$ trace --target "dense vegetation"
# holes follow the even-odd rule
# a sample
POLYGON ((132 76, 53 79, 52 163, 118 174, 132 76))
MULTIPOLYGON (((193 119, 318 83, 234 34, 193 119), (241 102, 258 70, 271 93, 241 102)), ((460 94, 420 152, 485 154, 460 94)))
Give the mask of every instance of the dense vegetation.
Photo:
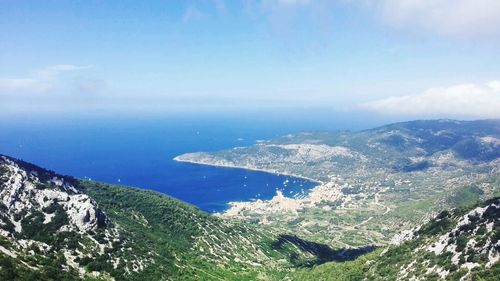
MULTIPOLYGON (((65 258, 62 254, 52 253, 41 253, 32 248, 33 254, 32 256, 27 258, 27 263, 25 264, 20 262, 20 259, 5 255, 0 252, 0 280, 18 280, 22 281, 43 280, 75 280, 79 279, 78 274, 75 270, 70 269, 63 266, 65 263, 65 258)), ((7 247, 11 246, 11 242, 10 242, 0 235, 0 247, 7 247)), ((91 278, 85 279, 91 281, 91 278)))
MULTIPOLYGON (((281 270, 271 267, 255 268, 233 261, 216 262, 209 259, 200 258, 200 252, 194 249, 196 237, 203 235, 202 228, 220 227, 229 234, 245 231, 244 235, 250 237, 249 229, 245 230, 238 224, 225 224, 220 220, 202 212, 194 207, 155 192, 110 185, 89 181, 82 181, 77 184, 79 189, 91 195, 97 200, 112 222, 108 227, 119 227, 120 233, 112 248, 92 258, 83 258, 76 261, 88 271, 106 272, 99 276, 86 275, 85 280, 107 280, 109 276, 117 280, 160 280, 166 276, 176 280, 253 280, 257 279, 280 280, 287 277, 293 280, 361 280, 365 278, 372 280, 398 280, 403 267, 412 266, 412 276, 426 276, 426 280, 439 280, 439 274, 432 272, 427 269, 437 266, 450 272, 447 280, 458 280, 466 274, 473 280, 495 280, 500 272, 498 263, 491 268, 486 268, 487 256, 469 251, 465 259, 461 258, 459 264, 451 263, 451 253, 436 255, 430 251, 416 254, 416 249, 432 242, 441 235, 448 234, 457 224, 457 220, 474 207, 500 202, 500 199, 493 199, 471 207, 463 207, 450 211, 443 211, 435 218, 415 231, 417 238, 407 241, 400 245, 374 251, 370 248, 346 250, 334 250, 325 245, 303 240, 293 235, 259 236, 260 240, 253 241, 262 251, 267 251, 273 259, 287 259, 289 263, 280 265, 281 270), (135 271, 127 271, 125 263, 114 267, 112 261, 118 257, 124 260, 143 259, 145 268, 135 271), (483 264, 470 272, 459 265, 468 262, 475 262, 483 264), (147 257, 153 257, 154 263, 147 266, 147 257), (133 251, 124 251, 123 248, 133 248, 133 251), (300 253, 309 253, 308 259, 300 253), (288 266, 290 270, 282 270, 288 266)), ((65 257, 60 251, 41 253, 33 246, 33 254, 26 264, 12 257, 0 254, 0 280, 73 280, 80 279, 78 272, 65 266, 65 257)), ((469 216, 471 223, 461 227, 455 238, 458 251, 465 250, 465 246, 472 238, 481 243, 496 244, 500 238, 499 209, 488 208, 481 217, 469 216), (483 224, 490 222, 498 223, 488 233, 483 224)), ((72 239, 54 240, 61 234, 51 235, 54 226, 25 223, 27 227, 19 237, 45 241, 49 244, 68 248, 68 242, 72 239), (44 236, 33 230, 34 225, 44 230, 44 236)), ((0 236, 0 247, 11 248, 12 242, 0 236)), ((41 215, 35 214, 21 220, 38 222, 41 215)), ((102 229, 94 233, 96 240, 105 239, 102 229)), ((53 220, 54 224, 65 222, 62 214, 60 219, 53 220)), ((52 208, 55 214, 59 208, 52 208)))
MULTIPOLYGON (((171 276, 178 280, 254 280, 260 278, 278 280, 287 276, 289 271, 297 267, 306 267, 339 258, 340 251, 335 251, 324 245, 306 241, 296 237, 283 235, 277 237, 263 229, 257 229, 242 223, 230 223, 207 214, 194 207, 156 192, 110 185, 89 181, 81 181, 79 187, 98 201, 100 205, 112 221, 122 229, 123 242, 125 246, 133 243, 133 256, 120 254, 120 247, 115 247, 116 253, 108 253, 115 258, 118 253, 124 259, 153 256, 157 266, 153 266, 137 273, 127 274, 122 266, 114 269, 105 255, 93 261, 83 261, 88 270, 105 270, 118 280, 125 276, 127 280, 143 279, 156 280, 166 276, 171 276), (218 246, 197 243, 197 237, 213 236, 218 246), (205 248, 201 252, 194 245, 205 248), (209 256, 207 252, 218 251, 209 256), (259 258, 257 252, 265 253, 259 258), (298 240, 302 245, 298 247, 298 240)), ((372 249, 366 248, 353 253, 347 258, 352 258, 372 249)))
MULTIPOLYGON (((0 190, 13 194, 8 190, 20 178, 14 179, 13 166, 18 176, 25 171, 24 181, 18 182, 15 192, 19 192, 31 184, 35 188, 11 197, 18 206, 26 206, 12 214, 5 203, 0 204, 0 230, 8 233, 7 237, 0 236, 0 280, 109 280, 161 280, 166 278, 174 280, 229 280, 282 279, 297 266, 320 260, 320 254, 296 247, 289 241, 280 241, 277 234, 242 223, 226 221, 210 215, 188 204, 156 192, 75 179, 70 177, 63 177, 52 172, 11 158, 0 158, 3 182, 0 190), (81 208, 60 204, 71 199, 65 195, 56 195, 56 199, 42 198, 44 207, 37 205, 35 191, 58 192, 62 190, 77 196, 89 195, 99 207, 94 210, 99 219, 95 229, 82 232, 71 225, 68 208, 81 208), (54 185, 54 179, 63 180, 71 185, 54 185), (20 196, 28 196, 30 203, 20 201, 20 196), (39 179, 35 175, 43 175, 39 179)), ((70 204, 88 203, 83 196, 70 204)))
POLYGON ((475 249, 467 246, 474 242, 479 249, 490 249, 498 255, 499 250, 497 244, 500 238, 500 209, 491 205, 500 205, 500 197, 466 207, 461 207, 450 211, 444 211, 414 232, 416 237, 396 246, 390 246, 385 251, 380 250, 370 253, 355 260, 342 263, 328 263, 317 266, 310 270, 299 270, 295 276, 294 280, 360 280, 364 279, 371 280, 404 280, 419 277, 425 280, 443 280, 436 269, 448 272, 445 280, 458 280, 467 275, 467 280, 497 280, 500 275, 500 266, 498 262, 490 266, 487 265, 489 260, 488 251, 475 249), (449 236, 451 243, 455 245, 455 253, 444 251, 439 254, 426 250, 427 247, 435 245, 442 235, 449 236), (474 207, 488 207, 482 215, 467 215, 474 207), (465 215, 469 217, 469 223, 463 224, 454 231, 460 218, 465 215), (466 267, 466 263, 474 263, 478 265, 469 271, 466 267), (487 231, 487 223, 493 224, 491 231, 487 231), (457 263, 453 262, 454 254, 459 257, 457 263))
MULTIPOLYGON (((197 226, 198 223, 203 224, 212 218, 193 207, 173 199, 154 192, 114 186, 92 182, 82 182, 80 186, 90 195, 96 199, 112 221, 123 229, 122 241, 117 242, 124 244, 133 243, 134 252, 121 252, 118 244, 113 254, 117 254, 123 259, 129 260, 135 257, 147 257, 154 253, 154 261, 161 266, 147 267, 144 271, 137 275, 137 280, 146 277, 152 280, 159 279, 163 276, 176 276, 180 279, 193 278, 205 270, 211 271, 212 266, 197 260, 191 248, 194 237, 201 234, 197 226), (179 268, 175 264, 176 256, 182 256, 186 263, 194 263, 189 267, 179 268)), ((118 266, 115 270, 104 254, 93 261, 86 260, 81 262, 90 270, 107 271, 116 279, 126 275, 125 268, 118 266)))

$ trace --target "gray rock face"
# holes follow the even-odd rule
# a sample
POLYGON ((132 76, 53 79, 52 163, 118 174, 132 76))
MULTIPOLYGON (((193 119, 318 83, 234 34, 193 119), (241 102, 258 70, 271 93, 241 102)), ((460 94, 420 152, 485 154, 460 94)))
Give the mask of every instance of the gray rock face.
POLYGON ((95 201, 87 195, 80 192, 73 186, 70 180, 45 170, 36 170, 30 166, 4 156, 0 156, 0 235, 9 236, 8 225, 14 226, 14 232, 19 233, 23 231, 22 220, 29 217, 43 217, 43 224, 50 224, 56 217, 61 221, 57 226, 59 231, 75 231, 82 233, 106 226, 108 220, 106 216, 98 207, 95 201))

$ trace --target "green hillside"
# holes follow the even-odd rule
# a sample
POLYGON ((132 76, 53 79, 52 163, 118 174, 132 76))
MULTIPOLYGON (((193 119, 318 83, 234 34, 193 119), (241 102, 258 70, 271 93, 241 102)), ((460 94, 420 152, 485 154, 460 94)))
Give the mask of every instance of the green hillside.
POLYGON ((477 204, 471 207, 464 207, 442 212, 427 223, 419 227, 403 233, 394 239, 393 244, 387 248, 373 252, 356 260, 343 263, 328 263, 315 267, 310 270, 301 270, 295 275, 294 280, 413 280, 497 280, 500 275, 500 242, 500 198, 495 198, 477 204))
POLYGON ((76 279, 156 280, 280 280, 296 268, 306 264, 315 264, 334 259, 338 253, 334 251, 323 253, 314 251, 306 247, 298 247, 291 241, 283 240, 280 234, 240 222, 233 222, 212 216, 188 204, 156 192, 65 177, 16 159, 0 156, 1 180, 0 197, 3 203, 0 207, 0 280, 78 280, 76 279))

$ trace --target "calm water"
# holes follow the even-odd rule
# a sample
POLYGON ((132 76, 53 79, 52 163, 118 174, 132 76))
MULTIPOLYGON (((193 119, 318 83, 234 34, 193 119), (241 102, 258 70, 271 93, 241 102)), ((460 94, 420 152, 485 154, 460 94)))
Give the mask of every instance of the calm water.
MULTIPOLYGON (((239 169, 222 168, 175 162, 172 158, 182 153, 198 151, 209 151, 254 144, 256 140, 273 138, 293 131, 309 129, 318 129, 305 122, 291 122, 295 125, 287 125, 278 119, 273 122, 261 119, 240 119, 210 116, 212 117, 168 117, 137 120, 128 118, 77 119, 0 122, 0 153, 23 159, 59 173, 111 183, 133 186, 155 190, 193 204, 208 212, 220 212, 227 208, 227 203, 231 201, 271 199, 279 188, 288 196, 294 196, 313 187, 315 183, 295 178, 239 169)), ((329 127, 326 124, 315 125, 329 127)))

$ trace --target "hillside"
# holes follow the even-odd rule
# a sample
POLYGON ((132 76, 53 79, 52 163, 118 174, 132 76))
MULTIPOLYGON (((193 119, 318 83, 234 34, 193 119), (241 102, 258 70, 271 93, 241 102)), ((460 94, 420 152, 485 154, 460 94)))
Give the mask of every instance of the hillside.
POLYGON ((423 225, 404 232, 394 237, 390 246, 362 257, 354 261, 342 263, 327 263, 316 267, 311 270, 302 270, 295 275, 294 280, 436 280, 497 280, 500 275, 500 198, 497 197, 468 208, 458 208, 448 211, 443 211, 430 221, 423 225))
POLYGON ((156 192, 80 179, 62 175, 7 156, 0 155, 0 280, 439 280, 494 280, 499 273, 500 239, 500 121, 494 120, 468 122, 447 120, 398 123, 361 132, 310 132, 293 134, 251 146, 211 153, 196 153, 179 156, 177 160, 214 165, 231 166, 291 174, 316 180, 320 184, 302 197, 288 198, 279 192, 273 199, 250 202, 234 202, 228 211, 219 215, 210 215, 186 203, 156 192))
POLYGON ((500 190, 500 120, 459 121, 451 120, 430 120, 397 123, 359 132, 303 132, 286 135, 276 139, 259 142, 253 146, 236 148, 214 152, 187 153, 174 158, 179 161, 209 165, 233 167, 294 175, 320 181, 319 185, 302 196, 295 198, 288 198, 279 193, 271 200, 258 200, 254 202, 233 202, 230 209, 221 216, 264 224, 268 224, 277 229, 286 229, 317 242, 328 244, 335 247, 357 247, 365 245, 386 245, 393 235, 403 229, 407 229, 427 220, 442 210, 498 195, 500 190))
POLYGON ((394 236, 389 246, 380 248, 368 245, 357 248, 332 249, 327 245, 305 240, 293 234, 273 233, 264 226, 259 227, 217 218, 179 201, 154 192, 65 177, 24 162, 0 155, 0 197, 2 204, 0 208, 0 280, 298 280, 494 280, 500 273, 500 198, 491 199, 469 207, 461 207, 442 212, 428 222, 394 236))
MULTIPOLYGON (((234 223, 211 216, 187 204, 158 193, 133 188, 116 186, 90 181, 82 181, 69 177, 62 176, 22 161, 0 155, 0 280, 62 280, 93 279, 138 280, 236 280, 279 279, 301 264, 314 263, 320 258, 314 252, 301 249, 286 241, 281 241, 280 235, 240 223, 234 223)), ((321 259, 333 260, 337 252, 332 252, 321 259)))

